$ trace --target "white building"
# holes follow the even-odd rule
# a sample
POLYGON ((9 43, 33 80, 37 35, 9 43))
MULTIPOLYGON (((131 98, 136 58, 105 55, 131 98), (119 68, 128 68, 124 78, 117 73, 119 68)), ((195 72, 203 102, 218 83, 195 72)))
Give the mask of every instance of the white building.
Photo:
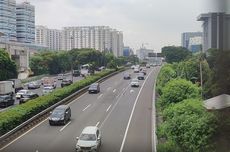
POLYGON ((35 31, 36 34, 35 39, 35 43, 43 46, 47 46, 48 48, 48 31, 49 29, 45 26, 36 26, 36 33, 35 31))
POLYGON ((37 44, 48 47, 49 50, 61 50, 61 44, 62 32, 61 30, 53 29, 49 29, 45 26, 36 26, 36 36, 35 41, 36 39, 36 44, 37 44))
POLYGON ((83 48, 90 48, 98 50, 102 52, 104 51, 108 52, 112 52, 116 56, 121 56, 123 55, 122 50, 123 52, 123 33, 113 29, 107 26, 81 26, 77 27, 64 27, 62 33, 62 50, 70 50, 76 48, 80 49, 83 48))
POLYGON ((108 26, 89 26, 69 27, 65 27, 61 30, 55 30, 46 28, 48 27, 42 26, 36 26, 36 44, 47 46, 51 50, 70 50, 75 48, 79 49, 86 48, 90 48, 98 50, 102 52, 104 51, 107 52, 111 52, 116 56, 123 56, 123 33, 114 29, 112 29, 108 26))
POLYGON ((135 52, 137 52, 137 57, 141 60, 143 60, 148 59, 149 55, 149 53, 153 53, 155 51, 153 50, 152 50, 144 48, 141 48, 135 52))

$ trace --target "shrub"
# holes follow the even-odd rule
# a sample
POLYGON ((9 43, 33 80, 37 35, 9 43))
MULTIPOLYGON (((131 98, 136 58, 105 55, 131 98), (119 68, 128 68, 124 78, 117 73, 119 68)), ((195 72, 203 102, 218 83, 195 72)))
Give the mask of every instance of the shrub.
POLYGON ((113 70, 106 70, 104 71, 99 73, 92 76, 90 76, 83 80, 81 80, 71 85, 64 88, 60 88, 55 90, 55 91, 48 95, 40 97, 25 103, 21 105, 18 105, 10 109, 0 113, 0 135, 2 135, 7 132, 29 119, 35 115, 51 106, 70 95, 79 90, 92 83, 109 74, 115 71, 113 70))
POLYGON ((157 90, 160 95, 162 94, 162 89, 165 85, 165 84, 171 80, 172 79, 176 77, 176 73, 172 67, 172 65, 170 64, 166 64, 168 65, 163 66, 158 76, 157 83, 157 90))
POLYGON ((180 102, 186 99, 195 98, 200 98, 200 88, 196 85, 189 81, 182 79, 174 79, 170 81, 163 87, 162 91, 162 95, 160 99, 161 104, 163 108, 167 105, 171 103, 175 103, 180 102))
POLYGON ((157 152, 182 152, 178 146, 174 143, 171 141, 166 141, 168 142, 158 144, 157 147, 157 152))
POLYGON ((214 133, 215 133, 216 125, 217 120, 215 115, 207 112, 204 108, 203 109, 202 102, 198 99, 189 99, 184 101, 170 106, 163 111, 163 116, 165 120, 161 127, 161 134, 164 134, 167 138, 168 139, 173 141, 183 149, 183 151, 189 151, 187 152, 194 151, 207 151, 210 147, 210 140, 214 133))

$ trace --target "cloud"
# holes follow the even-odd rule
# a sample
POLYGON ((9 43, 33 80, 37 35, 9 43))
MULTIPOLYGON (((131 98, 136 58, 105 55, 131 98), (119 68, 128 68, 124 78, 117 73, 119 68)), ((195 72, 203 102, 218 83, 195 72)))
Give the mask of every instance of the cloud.
MULTIPOLYGON (((202 0, 185 1, 185 0, 117 0, 30 0, 31 4, 36 5, 36 25, 46 25, 50 28, 55 28, 60 29, 65 26, 99 25, 107 25, 118 30, 123 31, 125 45, 129 45, 133 48, 139 48, 142 43, 150 43, 147 47, 157 49, 158 51, 165 45, 180 45, 180 36, 182 32, 191 31, 201 31, 201 23, 196 21, 196 17, 202 12, 201 2, 202 0)), ((23 0, 18 0, 19 2, 23 0)))

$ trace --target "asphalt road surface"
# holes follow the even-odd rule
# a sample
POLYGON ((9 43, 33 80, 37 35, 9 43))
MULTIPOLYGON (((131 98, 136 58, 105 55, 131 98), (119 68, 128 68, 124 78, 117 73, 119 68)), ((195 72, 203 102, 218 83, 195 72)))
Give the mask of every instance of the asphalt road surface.
MULTIPOLYGON (((101 83, 101 92, 97 94, 90 94, 86 93, 74 100, 70 105, 72 112, 72 117, 70 122, 65 126, 50 126, 48 122, 48 118, 1 149, 2 152, 75 152, 76 137, 78 137, 82 131, 84 127, 97 125, 100 129, 102 134, 102 144, 100 148, 100 152, 152 152, 152 110, 153 90, 154 82, 159 71, 160 67, 155 67, 148 70, 144 80, 140 81, 140 87, 134 88, 130 86, 130 80, 124 80, 123 77, 124 72, 116 75, 101 83)), ((137 77, 133 70, 128 70, 131 74, 132 78, 137 77)))
MULTIPOLYGON (((32 92, 33 92, 39 95, 40 96, 44 95, 43 94, 43 87, 41 84, 41 87, 37 89, 28 89, 26 85, 24 88, 24 89, 29 90, 32 92)), ((14 105, 6 108, 0 108, 0 112, 4 111, 10 108, 14 107, 14 106, 19 104, 19 100, 15 98, 15 100, 14 105)), ((80 77, 73 77, 73 82, 76 82, 84 78, 82 77, 78 76, 80 77)), ((61 88, 61 84, 62 80, 57 80, 56 78, 57 82, 57 87, 55 88, 61 88)), ((65 78, 72 80, 72 76, 69 74, 64 76, 66 77, 65 78)))

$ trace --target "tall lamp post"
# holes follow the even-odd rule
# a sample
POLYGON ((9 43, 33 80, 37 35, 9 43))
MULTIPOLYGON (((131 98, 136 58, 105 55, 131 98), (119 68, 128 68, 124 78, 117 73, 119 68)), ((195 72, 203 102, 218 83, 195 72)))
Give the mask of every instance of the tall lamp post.
MULTIPOLYGON (((73 58, 70 54, 69 58, 70 57, 71 71, 71 77, 73 83, 73 58)), ((74 39, 72 34, 70 38, 71 40, 71 50, 74 49, 73 40, 74 39)))
POLYGON ((200 78, 201 92, 201 96, 203 99, 203 69, 202 68, 203 56, 202 45, 200 48, 201 52, 200 50, 200 57, 199 62, 200 60, 199 64, 201 65, 199 65, 200 71, 200 78))

